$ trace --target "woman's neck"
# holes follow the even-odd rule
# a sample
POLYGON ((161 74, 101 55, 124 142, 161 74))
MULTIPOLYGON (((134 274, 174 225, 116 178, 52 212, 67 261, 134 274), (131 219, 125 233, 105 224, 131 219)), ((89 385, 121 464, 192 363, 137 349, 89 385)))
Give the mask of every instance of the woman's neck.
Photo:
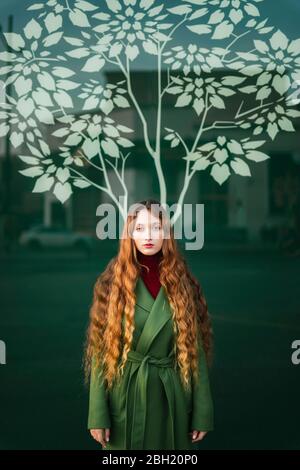
POLYGON ((152 255, 147 255, 139 251, 137 253, 139 263, 143 265, 141 271, 141 275, 144 282, 154 299, 157 296, 161 286, 160 282, 159 267, 159 263, 162 257, 162 249, 160 251, 152 255))
POLYGON ((137 253, 138 259, 140 263, 144 264, 150 268, 158 265, 161 259, 162 255, 162 251, 161 249, 156 253, 151 255, 147 255, 139 251, 137 253))

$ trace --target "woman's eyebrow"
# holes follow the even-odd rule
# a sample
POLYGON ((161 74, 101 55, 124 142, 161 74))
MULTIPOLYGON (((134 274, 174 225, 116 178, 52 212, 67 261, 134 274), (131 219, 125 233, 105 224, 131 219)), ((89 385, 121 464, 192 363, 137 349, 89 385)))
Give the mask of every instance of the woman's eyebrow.
MULTIPOLYGON (((150 224, 153 225, 158 225, 156 224, 160 225, 160 223, 158 222, 154 222, 150 224)), ((135 225, 140 226, 138 225, 143 225, 143 226, 146 224, 142 223, 138 223, 135 225)))

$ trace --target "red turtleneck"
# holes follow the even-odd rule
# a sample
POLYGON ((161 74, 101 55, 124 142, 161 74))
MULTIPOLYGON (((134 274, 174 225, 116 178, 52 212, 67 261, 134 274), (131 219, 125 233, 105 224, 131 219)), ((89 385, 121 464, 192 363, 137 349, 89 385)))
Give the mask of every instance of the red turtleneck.
POLYGON ((144 282, 152 296, 156 298, 161 286, 159 278, 159 263, 162 257, 162 250, 152 255, 146 255, 138 250, 137 253, 138 259, 140 263, 149 267, 149 272, 143 265, 142 267, 141 276, 144 282))

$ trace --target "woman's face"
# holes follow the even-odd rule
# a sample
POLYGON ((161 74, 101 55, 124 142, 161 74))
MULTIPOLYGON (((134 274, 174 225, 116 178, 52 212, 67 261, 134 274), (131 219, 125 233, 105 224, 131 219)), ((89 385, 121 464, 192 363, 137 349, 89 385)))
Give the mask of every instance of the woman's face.
POLYGON ((163 242, 163 231, 159 217, 157 217, 145 208, 139 211, 136 219, 134 229, 132 235, 136 248, 141 252, 146 255, 152 255, 156 253, 161 249, 163 242))

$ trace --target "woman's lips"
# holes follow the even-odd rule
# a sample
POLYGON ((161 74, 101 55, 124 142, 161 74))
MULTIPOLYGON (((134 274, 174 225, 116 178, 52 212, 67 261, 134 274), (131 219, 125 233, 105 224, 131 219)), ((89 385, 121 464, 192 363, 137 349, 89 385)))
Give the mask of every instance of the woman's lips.
POLYGON ((154 246, 155 245, 151 244, 146 244, 142 246, 145 246, 143 247, 150 248, 154 246))

